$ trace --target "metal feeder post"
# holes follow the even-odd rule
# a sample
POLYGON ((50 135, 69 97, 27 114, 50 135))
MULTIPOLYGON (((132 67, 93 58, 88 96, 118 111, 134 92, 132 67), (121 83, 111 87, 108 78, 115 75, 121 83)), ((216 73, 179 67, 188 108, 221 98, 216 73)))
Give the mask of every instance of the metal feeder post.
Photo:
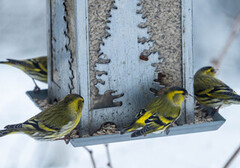
MULTIPOLYGON (((132 122, 133 118, 140 109, 144 108, 149 101, 154 98, 153 90, 160 90, 161 93, 167 88, 174 86, 181 86, 187 89, 190 94, 194 96, 193 89, 193 71, 192 48, 192 0, 161 0, 157 1, 145 0, 103 0, 99 1, 91 0, 48 0, 48 24, 49 30, 48 53, 49 57, 48 62, 48 75, 49 79, 48 98, 50 102, 59 100, 69 93, 77 93, 84 97, 85 101, 80 123, 78 127, 80 138, 72 139, 71 142, 74 147, 81 146, 122 141, 165 136, 165 133, 161 134, 151 134, 144 137, 130 138, 130 134, 118 135, 120 134, 100 135, 96 136, 96 132, 106 123, 114 124, 117 128, 121 128, 132 122), (161 88, 164 84, 165 88, 161 88)), ((177 121, 180 126, 170 128, 169 135, 173 135, 205 131, 216 130, 226 121, 218 114, 213 117, 213 121, 194 124, 194 101, 191 97, 184 104, 181 117, 177 121)), ((31 97, 35 97, 32 93, 28 93, 31 97)))

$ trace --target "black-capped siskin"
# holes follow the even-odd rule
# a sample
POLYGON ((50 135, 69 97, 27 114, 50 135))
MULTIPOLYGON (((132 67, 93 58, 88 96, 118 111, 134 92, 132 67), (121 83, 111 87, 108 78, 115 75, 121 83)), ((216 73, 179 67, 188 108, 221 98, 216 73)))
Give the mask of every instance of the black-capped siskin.
POLYGON ((38 57, 29 59, 19 60, 11 59, 7 59, 7 61, 0 61, 0 64, 5 64, 10 65, 19 69, 23 71, 32 78, 33 81, 35 85, 34 91, 36 91, 40 90, 40 89, 37 85, 35 81, 36 80, 46 83, 47 83, 47 56, 41 56, 43 57, 38 57))
POLYGON ((134 121, 128 127, 121 130, 121 134, 128 132, 133 132, 130 137, 135 137, 139 136, 144 135, 158 131, 162 131, 166 130, 169 126, 177 120, 181 113, 182 102, 188 94, 188 93, 185 89, 178 87, 173 87, 169 89, 164 93, 164 94, 158 97, 157 97, 144 108, 146 109, 141 110, 136 116, 134 121))
POLYGON ((4 130, 0 130, 0 137, 13 133, 17 133, 22 132, 38 140, 53 140, 64 139, 66 143, 70 142, 66 138, 69 133, 76 127, 80 120, 84 101, 82 97, 76 94, 69 94, 64 98, 56 104, 45 110, 44 110, 35 116, 22 123, 18 124, 8 125, 4 127, 4 130), (62 137, 66 136, 65 138, 62 137))
POLYGON ((207 67, 203 67, 196 72, 194 76, 194 92, 196 100, 204 107, 206 108, 210 108, 214 109, 217 108, 214 112, 224 105, 236 104, 240 104, 240 97, 236 92, 223 82, 215 77, 216 70, 211 66, 205 66, 207 67))

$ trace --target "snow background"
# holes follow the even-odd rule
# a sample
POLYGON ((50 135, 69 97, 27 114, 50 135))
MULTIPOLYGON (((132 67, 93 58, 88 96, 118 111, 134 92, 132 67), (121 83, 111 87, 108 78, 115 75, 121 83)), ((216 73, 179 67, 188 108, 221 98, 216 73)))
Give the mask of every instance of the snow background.
MULTIPOLYGON (((188 167, 201 168, 218 168, 223 166, 234 151, 240 144, 240 106, 233 105, 220 110, 221 115, 227 120, 223 126, 217 131, 158 138, 109 144, 110 151, 114 168, 126 168, 167 167, 173 167, 184 168, 188 167)), ((10 58, 22 59, 45 55, 47 54, 46 37, 46 1, 34 0, 14 0, 10 1, 6 0, 0 0, 0 60, 4 60, 10 58)), ((83 148, 75 148, 62 142, 40 142, 22 134, 15 134, 0 138, 0 167, 6 168, 45 167, 62 167, 73 168, 78 167, 91 168, 92 166, 89 155, 83 148)), ((211 59, 219 55, 230 33, 233 23, 233 19, 239 11, 240 4, 238 0, 225 1, 223 0, 194 0, 194 44, 195 70, 206 65, 210 65, 211 59)), ((0 129, 6 125, 17 123, 24 121, 40 111, 24 93, 28 90, 32 90, 34 87, 32 80, 21 71, 6 65, 1 65, 0 68, 0 129)), ((239 47, 240 39, 238 35, 229 49, 227 54, 219 69, 220 70, 219 77, 240 94, 239 78, 240 68, 239 64, 240 60, 239 47)), ((88 147, 93 150, 97 167, 102 168, 107 167, 107 161, 105 148, 102 144, 88 147)), ((230 167, 235 168, 240 167, 240 154, 230 167)), ((47 88, 46 84, 38 83, 41 88, 47 88)))

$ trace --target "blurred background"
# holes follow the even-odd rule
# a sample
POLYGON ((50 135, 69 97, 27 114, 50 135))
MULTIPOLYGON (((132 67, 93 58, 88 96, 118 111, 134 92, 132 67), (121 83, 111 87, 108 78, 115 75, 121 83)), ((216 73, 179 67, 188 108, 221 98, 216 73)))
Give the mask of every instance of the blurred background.
MULTIPOLYGON (((116 168, 126 168, 167 167, 173 167, 184 168, 189 167, 200 168, 204 167, 213 168, 223 167, 234 151, 240 144, 240 106, 233 105, 220 110, 220 114, 226 119, 225 123, 218 131, 191 134, 134 141, 128 142, 114 143, 109 145, 113 167, 116 168)), ((0 61, 5 60, 7 58, 23 59, 46 55, 47 54, 46 9, 46 1, 34 0, 14 0, 10 1, 6 0, 0 0, 0 61)), ((194 62, 195 71, 201 67, 207 65, 212 65, 211 61, 215 58, 219 57, 231 33, 237 17, 240 11, 240 1, 236 0, 193 0, 194 4, 193 24, 194 62)), ((36 167, 64 167, 71 168, 80 167, 89 168, 93 167, 88 152, 83 148, 75 148, 61 141, 57 142, 40 142, 22 134, 16 134, 0 138, 0 167, 6 168, 11 167, 36 167)), ((1 130, 5 125, 24 121, 36 114, 40 111, 24 93, 28 90, 32 90, 34 86, 32 79, 19 70, 6 65, 0 65, 0 126, 1 130)), ((240 94, 240 80, 239 76, 240 72, 240 46, 240 35, 237 34, 227 51, 226 55, 220 64, 218 78, 224 81, 238 93, 240 94)), ((107 167, 107 157, 104 145, 89 146, 92 151, 98 168, 107 167)), ((240 154, 229 167, 235 168, 240 167, 240 154)), ((45 84, 38 82, 40 88, 48 88, 45 84)))

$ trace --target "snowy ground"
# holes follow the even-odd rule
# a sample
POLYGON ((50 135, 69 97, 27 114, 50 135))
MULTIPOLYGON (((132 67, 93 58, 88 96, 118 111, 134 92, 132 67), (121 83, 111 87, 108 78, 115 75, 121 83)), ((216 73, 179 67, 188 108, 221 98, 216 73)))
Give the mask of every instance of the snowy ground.
MULTIPOLYGON (((184 168, 188 167, 201 168, 221 168, 233 152, 240 144, 240 106, 233 105, 219 111, 226 120, 225 124, 217 131, 143 140, 110 144, 110 151, 114 168, 135 168, 173 167, 184 168)), ((1 0, 0 5, 0 20, 1 24, 0 29, 0 60, 7 58, 26 58, 43 55, 46 55, 46 47, 45 6, 45 1, 33 0, 29 1, 25 0, 19 1, 15 0, 10 2, 6 0, 1 0)), ((0 138, 0 167, 23 167, 64 167, 73 168, 78 167, 91 168, 92 166, 88 153, 82 148, 74 148, 70 145, 65 145, 64 142, 40 142, 22 134, 16 134, 0 138)), ((215 7, 219 4, 215 1, 202 0, 200 1, 194 0, 194 42, 195 68, 197 69, 204 65, 209 65, 212 58, 218 56, 231 29, 233 23, 233 19, 225 14, 222 7, 215 7)), ((14 68, 2 65, 0 68, 0 129, 6 125, 21 122, 38 113, 39 111, 25 94, 26 91, 34 88, 32 80, 22 72, 14 68)), ((220 68, 219 78, 225 81, 240 94, 239 77, 240 70, 239 35, 230 48, 228 54, 220 68)), ((106 167, 107 161, 105 147, 102 145, 88 147, 93 150, 96 163, 98 168, 106 167)), ((240 154, 230 167, 235 168, 240 167, 240 154)), ((40 88, 46 88, 46 85, 40 84, 40 88)))

